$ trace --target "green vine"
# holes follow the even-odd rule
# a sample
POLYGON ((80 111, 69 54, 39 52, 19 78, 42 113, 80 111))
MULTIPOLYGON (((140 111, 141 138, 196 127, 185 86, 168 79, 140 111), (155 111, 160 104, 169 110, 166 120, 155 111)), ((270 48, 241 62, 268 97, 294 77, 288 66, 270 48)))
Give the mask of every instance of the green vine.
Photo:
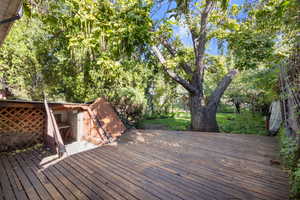
POLYGON ((285 130, 281 129, 279 137, 280 137, 280 154, 284 164, 285 168, 289 171, 290 185, 291 199, 296 199, 294 200, 300 199, 300 160, 297 155, 298 155, 299 146, 298 145, 295 139, 288 137, 284 134, 285 130))

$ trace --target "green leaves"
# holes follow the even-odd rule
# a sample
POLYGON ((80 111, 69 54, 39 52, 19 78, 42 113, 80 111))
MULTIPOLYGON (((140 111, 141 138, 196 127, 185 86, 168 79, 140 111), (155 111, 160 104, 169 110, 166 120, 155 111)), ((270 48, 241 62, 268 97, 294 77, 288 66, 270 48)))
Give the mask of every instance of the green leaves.
POLYGON ((228 8, 229 4, 229 0, 216 0, 218 1, 221 3, 221 7, 224 11, 225 10, 228 8))
POLYGON ((50 96, 64 100, 78 102, 88 101, 100 96, 115 97, 120 88, 133 86, 142 91, 145 86, 145 81, 153 68, 148 69, 141 62, 141 49, 150 41, 152 24, 149 14, 152 1, 128 0, 119 0, 113 3, 109 0, 98 1, 90 0, 60 0, 58 1, 44 1, 38 2, 26 1, 25 9, 28 17, 24 17, 14 28, 11 35, 7 40, 0 52, 0 78, 5 77, 13 87, 20 89, 23 98, 35 97, 42 89, 50 96), (26 93, 31 94, 27 97, 26 93))
MULTIPOLYGON (((42 16, 49 33, 56 36, 56 31, 61 30, 63 31, 50 43, 55 52, 66 59, 59 59, 64 61, 58 64, 62 67, 59 71, 64 69, 64 65, 70 65, 61 75, 61 79, 66 88, 69 92, 63 91, 76 101, 83 101, 92 99, 98 96, 105 94, 109 96, 114 94, 114 90, 108 89, 115 85, 115 89, 125 83, 124 77, 129 78, 133 75, 125 72, 125 69, 129 67, 126 62, 138 48, 144 45, 150 38, 151 21, 149 17, 150 5, 146 3, 141 4, 140 1, 134 0, 128 1, 120 0, 113 4, 110 0, 98 1, 86 0, 82 1, 76 0, 68 0, 65 2, 61 1, 55 2, 51 2, 52 8, 46 16, 42 16), (56 20, 56 24, 52 23, 54 17, 56 20)), ((63 84, 59 83, 58 87, 63 84)))
POLYGON ((41 24, 39 20, 30 21, 28 16, 23 16, 22 19, 17 21, 3 45, 0 49, 0 80, 2 80, 8 84, 10 88, 13 88, 13 92, 16 96, 25 97, 31 98, 37 100, 41 98, 42 94, 43 87, 42 76, 42 66, 39 59, 36 55, 41 52, 40 45, 42 44, 39 42, 45 39, 44 31, 39 28, 41 24))
POLYGON ((257 68, 259 64, 265 62, 272 59, 274 54, 274 47, 275 43, 273 37, 263 33, 252 30, 247 28, 243 28, 239 31, 231 34, 228 39, 229 43, 229 48, 231 49, 235 59, 235 67, 241 70, 257 68))

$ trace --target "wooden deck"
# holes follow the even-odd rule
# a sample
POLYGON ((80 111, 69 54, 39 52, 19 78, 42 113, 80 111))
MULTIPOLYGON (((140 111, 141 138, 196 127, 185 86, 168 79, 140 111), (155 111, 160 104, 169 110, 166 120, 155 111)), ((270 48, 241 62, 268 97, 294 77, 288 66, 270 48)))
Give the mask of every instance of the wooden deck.
POLYGON ((45 160, 47 154, 40 151, 29 151, 10 156, 4 155, 0 156, 0 200, 27 199, 134 199, 146 200, 151 199, 201 199, 210 200, 217 199, 224 200, 249 199, 284 200, 288 199, 288 181, 287 174, 282 171, 280 167, 271 165, 270 160, 277 157, 277 146, 275 138, 246 135, 233 135, 213 133, 181 132, 149 131, 134 131, 124 136, 116 146, 106 146, 73 155, 61 160, 45 160))

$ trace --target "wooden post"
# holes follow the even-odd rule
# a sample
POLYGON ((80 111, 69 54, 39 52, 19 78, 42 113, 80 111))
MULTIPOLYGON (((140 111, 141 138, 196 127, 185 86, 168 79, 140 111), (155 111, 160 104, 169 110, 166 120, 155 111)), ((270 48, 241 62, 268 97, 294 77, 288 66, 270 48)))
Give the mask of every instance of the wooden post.
MULTIPOLYGON (((55 140, 57 151, 57 152, 60 158, 66 151, 65 146, 64 144, 60 133, 55 119, 53 113, 52 109, 48 106, 46 99, 45 98, 44 102, 48 120, 50 123, 49 125, 52 126, 53 134, 55 140)), ((49 136, 49 133, 48 134, 49 136)), ((51 135, 50 136, 51 138, 51 135)))

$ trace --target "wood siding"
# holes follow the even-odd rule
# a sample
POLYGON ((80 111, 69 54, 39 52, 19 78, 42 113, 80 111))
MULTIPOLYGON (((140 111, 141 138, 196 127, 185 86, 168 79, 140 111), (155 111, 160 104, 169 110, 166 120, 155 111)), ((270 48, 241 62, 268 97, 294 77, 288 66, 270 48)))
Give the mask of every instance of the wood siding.
POLYGON ((90 105, 90 107, 100 121, 103 130, 108 134, 115 138, 121 135, 126 129, 126 128, 118 116, 113 108, 110 103, 103 98, 98 98, 94 103, 90 105))

